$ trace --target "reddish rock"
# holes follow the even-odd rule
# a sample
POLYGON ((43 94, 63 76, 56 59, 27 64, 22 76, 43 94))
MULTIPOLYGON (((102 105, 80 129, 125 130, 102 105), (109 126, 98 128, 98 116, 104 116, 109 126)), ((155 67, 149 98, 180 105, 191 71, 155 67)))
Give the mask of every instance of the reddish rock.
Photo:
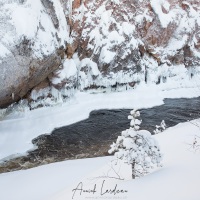
POLYGON ((73 3, 72 8, 74 9, 72 10, 79 8, 81 4, 81 0, 74 0, 73 3))

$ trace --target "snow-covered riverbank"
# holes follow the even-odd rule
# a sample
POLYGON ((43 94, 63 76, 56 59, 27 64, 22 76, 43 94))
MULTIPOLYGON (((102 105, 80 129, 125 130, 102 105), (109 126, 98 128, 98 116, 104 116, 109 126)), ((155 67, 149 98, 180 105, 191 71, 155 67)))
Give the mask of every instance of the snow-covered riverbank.
POLYGON ((198 200, 200 195, 199 184, 200 186, 200 151, 195 152, 188 144, 193 142, 195 135, 200 136, 200 128, 194 124, 200 125, 200 120, 196 120, 191 122, 187 122, 168 129, 162 133, 155 136, 159 143, 163 154, 164 154, 163 167, 144 177, 134 180, 129 179, 131 171, 128 166, 124 168, 123 165, 118 172, 126 180, 121 181, 116 179, 110 179, 105 177, 108 175, 112 175, 111 162, 114 157, 107 157, 67 161, 47 165, 31 169, 2 174, 0 174, 0 195, 1 199, 12 200, 22 200, 26 199, 33 200, 59 200, 72 199, 73 194, 72 189, 76 188, 81 181, 85 189, 93 187, 97 183, 96 193, 83 193, 80 196, 80 191, 75 193, 74 199, 80 200, 83 199, 110 199, 116 199, 114 198, 132 200, 144 200, 148 199, 153 200, 198 200), (116 183, 118 189, 126 190, 129 192, 117 195, 109 194, 101 195, 101 187, 104 179, 105 180, 104 189, 114 189, 116 183))
POLYGON ((179 98, 183 97, 190 98, 200 96, 200 89, 197 87, 181 87, 174 89, 170 89, 161 84, 156 86, 154 85, 146 86, 148 85, 139 85, 136 89, 123 92, 94 94, 84 93, 76 93, 75 97, 68 102, 54 107, 42 108, 31 111, 14 112, 7 116, 4 120, 0 121, 0 159, 13 155, 22 154, 28 150, 34 148, 33 144, 31 142, 36 136, 46 133, 50 133, 54 128, 68 125, 87 118, 92 110, 103 109, 126 108, 149 108, 154 106, 163 104, 163 98, 179 98))

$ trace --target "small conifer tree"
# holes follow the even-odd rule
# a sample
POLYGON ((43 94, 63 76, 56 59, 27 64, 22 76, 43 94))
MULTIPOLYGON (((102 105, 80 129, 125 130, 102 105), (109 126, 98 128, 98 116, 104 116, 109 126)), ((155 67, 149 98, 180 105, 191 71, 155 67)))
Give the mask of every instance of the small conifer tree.
POLYGON ((162 159, 162 157, 159 146, 157 142, 152 136, 150 132, 146 130, 140 130, 139 131, 142 120, 138 119, 140 116, 140 112, 136 110, 132 110, 127 118, 131 120, 130 124, 130 128, 124 131, 122 131, 121 136, 118 136, 117 141, 111 145, 111 149, 109 150, 109 154, 114 153, 115 157, 124 161, 124 162, 132 165, 132 177, 133 179, 137 177, 139 177, 149 172, 149 170, 155 167, 156 166, 160 166, 160 163, 162 159))

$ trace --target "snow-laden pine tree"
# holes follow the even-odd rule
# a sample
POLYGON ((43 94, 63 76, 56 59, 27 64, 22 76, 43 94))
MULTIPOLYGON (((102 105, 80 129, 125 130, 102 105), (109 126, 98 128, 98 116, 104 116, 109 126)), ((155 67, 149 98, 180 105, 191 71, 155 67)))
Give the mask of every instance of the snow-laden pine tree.
POLYGON ((140 112, 136 110, 132 110, 130 114, 127 118, 131 120, 130 124, 130 128, 125 130, 126 131, 122 131, 121 136, 118 136, 117 141, 111 145, 111 149, 109 150, 109 154, 114 153, 115 157, 124 161, 124 162, 132 165, 132 175, 133 179, 137 177, 139 177, 147 173, 153 168, 156 166, 161 166, 160 163, 162 159, 162 157, 159 146, 157 142, 152 136, 150 132, 146 130, 140 130, 139 131, 142 120, 137 119, 140 117, 140 112))
POLYGON ((156 129, 154 131, 155 135, 156 134, 163 132, 166 128, 166 125, 164 120, 162 120, 160 125, 156 125, 156 129))

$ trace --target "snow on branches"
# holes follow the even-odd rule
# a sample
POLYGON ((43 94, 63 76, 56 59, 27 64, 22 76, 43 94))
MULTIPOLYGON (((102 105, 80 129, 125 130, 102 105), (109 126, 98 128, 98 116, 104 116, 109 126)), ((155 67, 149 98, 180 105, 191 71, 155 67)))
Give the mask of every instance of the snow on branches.
POLYGON ((107 152, 111 153, 109 154, 114 153, 115 157, 124 161, 124 162, 132 165, 132 177, 134 178, 139 177, 147 173, 153 168, 156 166, 160 166, 160 163, 162 159, 162 155, 161 155, 159 146, 156 140, 152 137, 150 132, 146 130, 139 130, 142 120, 136 119, 140 116, 140 112, 136 110, 132 110, 127 118, 131 120, 130 124, 131 128, 124 130, 126 131, 122 131, 121 136, 118 136, 117 141, 111 145, 111 149, 107 152))
POLYGON ((156 134, 163 132, 166 128, 166 125, 164 120, 162 120, 160 125, 156 125, 156 129, 154 131, 155 135, 156 134))

